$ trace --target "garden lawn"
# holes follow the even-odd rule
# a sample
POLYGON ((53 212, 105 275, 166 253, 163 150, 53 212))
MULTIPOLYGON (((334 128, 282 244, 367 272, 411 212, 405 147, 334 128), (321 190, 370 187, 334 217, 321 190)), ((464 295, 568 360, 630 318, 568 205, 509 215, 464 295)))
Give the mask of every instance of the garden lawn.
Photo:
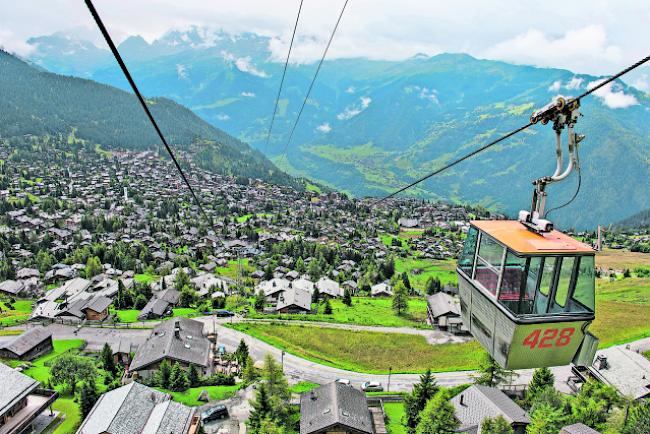
POLYGON ((0 326, 11 326, 25 321, 29 319, 31 313, 33 300, 16 300, 12 305, 13 309, 9 309, 6 302, 0 302, 0 308, 2 309, 2 313, 0 313, 0 326))
POLYGON ((189 317, 198 316, 202 314, 195 308, 174 308, 173 311, 173 317, 178 317, 180 316, 185 317, 189 317))
POLYGON ((409 313, 399 316, 392 310, 392 298, 353 297, 353 304, 348 307, 339 299, 329 300, 332 307, 332 315, 322 314, 324 307, 320 304, 318 314, 281 314, 274 315, 251 312, 248 317, 254 318, 313 321, 336 323, 346 323, 371 326, 404 327, 431 328, 426 323, 427 313, 427 304, 425 298, 409 298, 409 313))
POLYGON ((389 434, 407 434, 407 430, 406 426, 402 424, 402 420, 405 415, 405 410, 403 402, 388 402, 384 404, 384 408, 388 421, 386 427, 389 434))
POLYGON ((159 276, 151 274, 137 274, 133 277, 136 282, 149 284, 150 283, 155 281, 159 279, 159 276))
POLYGON ((68 434, 75 433, 81 422, 81 415, 80 406, 71 398, 65 398, 59 397, 52 405, 53 410, 61 413, 59 417, 63 417, 63 421, 52 434, 68 434))
POLYGON ((597 280, 596 299, 596 318, 589 330, 599 338, 601 348, 628 342, 650 336, 650 293, 650 278, 629 278, 612 282, 597 280))
POLYGON ((23 373, 43 383, 49 380, 49 373, 50 369, 45 363, 67 352, 72 351, 74 352, 82 346, 84 341, 80 339, 76 339, 72 340, 53 340, 53 351, 34 360, 31 367, 23 373))
POLYGON ((407 272, 411 285, 423 291, 428 277, 438 277, 443 285, 450 283, 457 284, 456 264, 456 260, 444 260, 424 259, 412 257, 405 258, 397 257, 395 260, 395 272, 400 273, 407 272), (421 271, 419 274, 412 274, 411 270, 417 269, 421 271))
POLYGON ((138 321, 137 317, 140 313, 140 311, 136 309, 125 309, 121 310, 116 310, 112 313, 116 313, 118 321, 122 323, 133 323, 138 321))
POLYGON ((207 391, 211 401, 225 400, 235 395, 240 386, 238 385, 231 386, 208 386, 191 388, 183 392, 175 392, 166 390, 161 388, 156 388, 164 393, 169 393, 175 401, 180 402, 186 405, 195 407, 203 405, 206 403, 198 400, 199 396, 203 390, 207 391))
POLYGON ((386 374, 391 367, 393 373, 420 373, 430 368, 434 372, 476 369, 483 354, 479 344, 474 341, 462 344, 429 345, 423 336, 394 333, 385 333, 323 328, 305 325, 295 325, 272 323, 241 323, 228 326, 257 338, 285 351, 315 362, 347 370, 377 374, 386 374))
POLYGON ((301 381, 290 387, 290 392, 293 393, 299 394, 310 391, 311 390, 320 387, 320 385, 319 384, 306 381, 301 381))
MULTIPOLYGON (((228 277, 232 279, 237 279, 239 271, 239 262, 236 260, 230 260, 225 267, 216 267, 216 274, 222 276, 228 277)), ((255 269, 249 263, 248 259, 242 259, 241 264, 242 268, 247 272, 253 272, 255 269)))

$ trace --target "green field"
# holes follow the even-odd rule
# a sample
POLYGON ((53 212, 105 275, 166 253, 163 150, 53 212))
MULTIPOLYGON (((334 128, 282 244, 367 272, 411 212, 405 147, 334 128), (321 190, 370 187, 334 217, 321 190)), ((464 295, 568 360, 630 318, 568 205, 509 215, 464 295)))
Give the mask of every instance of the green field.
POLYGON ((137 317, 140 313, 140 311, 136 309, 124 309, 122 310, 111 310, 111 314, 117 314, 117 318, 119 322, 124 323, 133 323, 138 321, 137 317))
POLYGON ((227 399, 233 396, 239 388, 238 384, 231 386, 208 386, 191 388, 183 392, 174 392, 159 388, 157 389, 171 395, 174 400, 193 407, 204 405, 205 403, 198 400, 198 397, 204 389, 208 392, 211 402, 227 399))
MULTIPOLYGON (((392 311, 392 298, 353 297, 353 304, 348 307, 339 299, 334 299, 330 301, 332 308, 332 314, 327 316, 323 313, 313 314, 295 314, 273 315, 251 312, 248 317, 254 318, 313 321, 336 323, 347 323, 371 326, 404 327, 429 328, 426 321, 427 304, 425 298, 409 298, 409 313, 401 316, 392 311)), ((323 312, 323 307, 319 306, 319 312, 323 312)))
POLYGON ((13 304, 13 309, 9 309, 6 302, 0 302, 0 309, 2 309, 2 313, 0 313, 0 326, 11 326, 25 321, 29 319, 32 307, 33 300, 16 300, 13 304))
POLYGON ((229 326, 291 353, 315 362, 351 371, 384 374, 391 368, 393 373, 420 373, 429 368, 436 372, 475 369, 483 352, 477 343, 432 345, 428 344, 423 336, 392 333, 384 333, 323 328, 305 325, 242 323, 229 326))
POLYGON ((589 330, 601 339, 601 347, 604 347, 624 343, 650 336, 650 324, 648 320, 650 316, 650 278, 631 278, 612 282, 602 281, 597 281, 596 300, 596 318, 589 330))
POLYGON ((389 434, 407 434, 407 430, 406 426, 402 424, 402 420, 405 415, 405 410, 403 402, 388 402, 384 404, 384 408, 388 421, 386 427, 389 434))
MULTIPOLYGON (((216 274, 222 276, 228 277, 232 279, 237 279, 239 273, 239 269, 240 263, 236 260, 230 260, 225 267, 216 267, 216 274)), ((250 266, 248 259, 241 259, 241 266, 246 272, 250 272, 254 271, 254 267, 250 266)))
POLYGON ((80 339, 73 340, 53 340, 53 351, 46 355, 40 357, 34 360, 31 367, 23 372, 27 375, 43 383, 49 380, 49 373, 50 369, 46 366, 46 362, 50 361, 67 352, 76 352, 77 349, 81 347, 84 341, 80 339))
POLYGON ((427 280, 431 277, 438 277, 443 285, 450 283, 457 285, 456 262, 452 260, 443 260, 423 259, 411 257, 407 258, 401 258, 399 257, 395 259, 395 271, 399 273, 406 272, 412 285, 417 288, 423 290, 427 280), (420 274, 413 274, 411 271, 415 269, 420 270, 420 274))
POLYGON ((150 283, 158 280, 159 276, 152 274, 137 274, 133 277, 136 282, 149 284, 150 283))

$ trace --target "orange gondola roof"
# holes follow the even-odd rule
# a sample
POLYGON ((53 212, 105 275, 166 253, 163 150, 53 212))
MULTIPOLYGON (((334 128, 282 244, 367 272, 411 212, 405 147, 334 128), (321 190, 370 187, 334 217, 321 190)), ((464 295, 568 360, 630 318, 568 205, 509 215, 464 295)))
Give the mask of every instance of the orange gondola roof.
POLYGON ((482 220, 469 222, 481 231, 488 234, 495 239, 517 253, 524 254, 556 254, 561 253, 594 254, 594 250, 589 246, 574 239, 563 233, 556 230, 546 233, 538 234, 528 229, 521 223, 517 221, 507 220, 482 220))

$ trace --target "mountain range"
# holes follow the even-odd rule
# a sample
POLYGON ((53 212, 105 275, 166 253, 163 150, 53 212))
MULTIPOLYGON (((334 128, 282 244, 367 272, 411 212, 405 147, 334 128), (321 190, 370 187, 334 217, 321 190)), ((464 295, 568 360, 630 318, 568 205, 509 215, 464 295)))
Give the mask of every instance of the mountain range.
MULTIPOLYGON (((60 134, 82 140, 92 145, 99 145, 105 149, 147 149, 161 146, 159 139, 134 95, 114 87, 89 80, 51 73, 30 65, 6 52, 0 50, 0 138, 21 137, 25 135, 42 136, 60 134)), ((211 125, 186 108, 167 98, 147 98, 147 102, 162 131, 171 145, 194 156, 197 163, 203 167, 223 174, 241 177, 261 178, 281 184, 299 185, 292 177, 279 170, 264 156, 244 143, 211 125)))
MULTIPOLYGON (((384 61, 359 58, 325 61, 291 143, 286 141, 317 64, 290 64, 270 142, 266 145, 266 135, 283 66, 269 49, 271 39, 250 33, 235 35, 194 27, 184 30, 171 31, 150 43, 138 36, 127 37, 118 47, 137 82, 146 95, 161 95, 189 108, 206 121, 265 153, 279 168, 359 196, 382 196, 495 138, 526 123, 531 112, 558 95, 576 95, 600 78, 559 69, 538 68, 475 58, 465 54, 416 55, 403 61, 384 61)), ((620 81, 583 101, 582 116, 575 130, 588 136, 581 144, 582 185, 576 201, 552 215, 558 227, 591 228, 620 220, 650 207, 647 181, 650 177, 650 96, 620 81)), ((511 214, 529 205, 532 188, 530 181, 554 172, 554 139, 551 127, 537 125, 407 192, 413 196, 474 203, 511 214)), ((128 86, 107 50, 64 33, 30 39, 35 48, 29 57, 32 62, 55 72, 87 78, 124 89, 128 86)), ((577 182, 575 174, 568 181, 549 188, 549 208, 562 203, 573 195, 577 182)))

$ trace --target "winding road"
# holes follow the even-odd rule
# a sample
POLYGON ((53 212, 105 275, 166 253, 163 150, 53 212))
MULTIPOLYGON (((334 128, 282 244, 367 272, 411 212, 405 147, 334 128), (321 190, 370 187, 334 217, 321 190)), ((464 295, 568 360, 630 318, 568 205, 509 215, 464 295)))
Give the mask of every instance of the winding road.
MULTIPOLYGON (((233 351, 242 339, 247 343, 251 356, 256 360, 262 360, 266 353, 270 353, 279 361, 283 363, 284 370, 290 382, 307 381, 323 384, 342 378, 349 379, 356 387, 365 381, 380 381, 386 389, 392 391, 410 391, 414 383, 419 381, 420 374, 392 374, 390 380, 390 385, 388 389, 388 375, 368 374, 344 370, 324 365, 287 353, 282 354, 282 351, 264 342, 239 331, 223 326, 224 320, 213 321, 211 317, 194 318, 205 323, 205 330, 210 332, 216 329, 218 345, 225 345, 227 350, 233 351)), ((84 339, 89 349, 98 350, 106 343, 116 343, 120 341, 132 344, 134 348, 144 342, 150 333, 150 329, 118 328, 77 327, 58 324, 52 324, 47 327, 52 331, 54 339, 84 339)), ((452 386, 470 382, 473 372, 467 371, 437 372, 435 376, 439 384, 445 386, 452 386)), ((359 326, 339 324, 335 328, 372 330, 377 332, 422 334, 428 330, 359 326)), ((570 365, 551 368, 556 377, 556 389, 569 393, 569 389, 566 380, 570 375, 570 365)), ((532 377, 533 369, 516 371, 519 375, 516 384, 527 384, 532 377)), ((650 349, 650 337, 630 344, 631 348, 644 351, 650 349)), ((1 342, 12 337, 0 337, 1 342)))

